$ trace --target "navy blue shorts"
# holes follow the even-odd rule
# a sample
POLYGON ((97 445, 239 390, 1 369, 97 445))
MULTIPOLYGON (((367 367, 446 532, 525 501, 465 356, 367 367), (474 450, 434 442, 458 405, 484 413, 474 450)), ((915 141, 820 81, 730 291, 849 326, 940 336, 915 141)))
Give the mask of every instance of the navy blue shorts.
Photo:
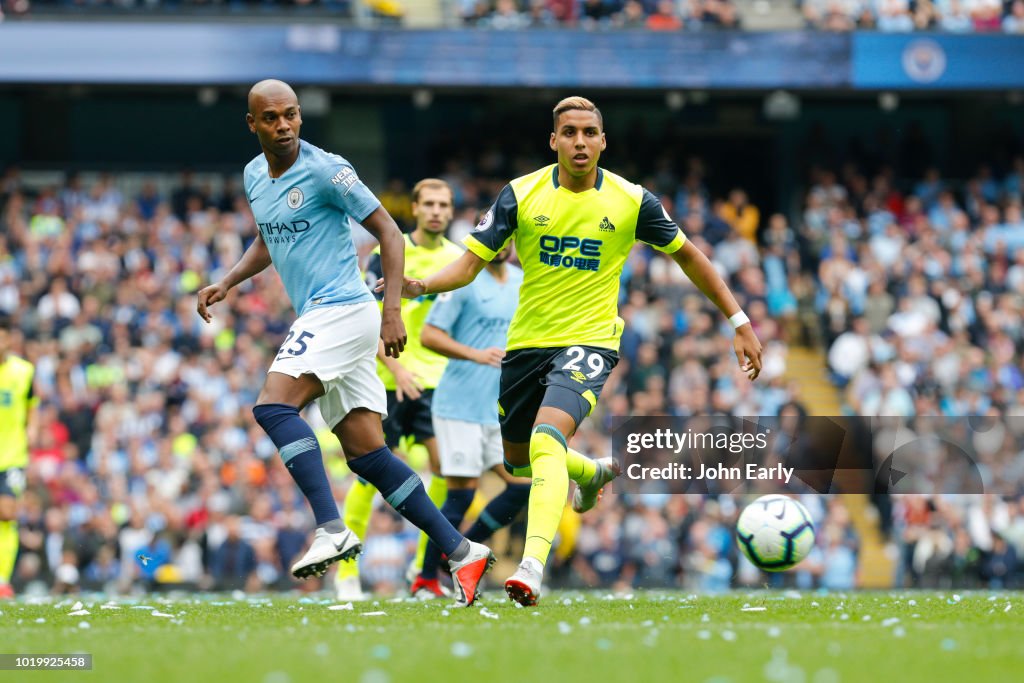
POLYGON ((570 347, 517 349, 508 353, 502 361, 498 406, 502 437, 509 442, 522 443, 529 441, 538 411, 544 405, 561 409, 573 417, 577 427, 592 410, 609 375, 619 360, 618 352, 605 348, 579 345, 570 347))
POLYGON ((391 449, 396 448, 403 437, 410 436, 418 443, 435 436, 432 419, 432 401, 433 389, 425 389, 418 399, 406 399, 399 402, 395 391, 387 391, 387 407, 388 415, 383 421, 383 427, 386 445, 391 449))

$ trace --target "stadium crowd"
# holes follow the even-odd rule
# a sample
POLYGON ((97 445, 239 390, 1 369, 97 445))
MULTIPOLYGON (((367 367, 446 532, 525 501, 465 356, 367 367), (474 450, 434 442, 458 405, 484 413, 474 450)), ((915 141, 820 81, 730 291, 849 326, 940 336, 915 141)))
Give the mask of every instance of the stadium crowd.
POLYGON ((1024 1, 1019 0, 824 0, 803 0, 801 7, 807 27, 831 31, 876 30, 884 32, 938 31, 953 33, 986 32, 1002 32, 1016 34, 1024 32, 1024 1))
MULTIPOLYGON (((734 0, 459 0, 449 5, 452 19, 467 26, 497 30, 510 30, 574 26, 586 29, 634 29, 658 31, 690 31, 743 28, 740 8, 734 0)), ((885 32, 939 31, 952 33, 985 32, 1024 33, 1024 0, 802 0, 798 4, 806 28, 830 31, 874 30, 885 32)), ((407 10, 399 0, 93 0, 5 0, 0 3, 0 18, 41 14, 93 12, 151 14, 155 12, 185 12, 198 15, 222 13, 264 15, 284 12, 315 13, 326 16, 363 18, 384 25, 401 24, 407 10)))
MULTIPOLYGON (((195 291, 236 262, 255 229, 237 179, 209 183, 185 173, 173 183, 148 181, 136 189, 116 176, 68 177, 58 185, 29 186, 13 167, 0 176, 0 314, 15 331, 15 350, 36 363, 40 427, 19 512, 22 547, 13 583, 18 590, 130 589, 179 585, 256 590, 295 586, 284 569, 305 544, 312 517, 268 440, 248 415, 263 377, 293 315, 279 280, 271 270, 238 289, 205 326, 195 313, 195 291)), ((574 438, 577 449, 604 456, 614 415, 774 414, 800 403, 799 389, 784 378, 788 342, 828 347, 831 369, 852 413, 867 415, 1017 415, 1024 402, 1024 378, 1019 368, 1024 262, 1024 229, 1020 207, 1024 158, 999 178, 984 168, 961 187, 945 182, 934 169, 908 185, 884 168, 868 177, 852 164, 840 172, 812 169, 804 209, 793 226, 784 214, 763 215, 739 187, 718 198, 709 191, 700 159, 690 159, 680 168, 661 166, 643 181, 727 277, 766 348, 759 382, 747 383, 735 364, 729 326, 664 256, 644 246, 633 250, 622 279, 621 315, 627 322, 618 365, 593 416, 574 438)), ((620 587, 678 585, 711 591, 763 580, 738 554, 730 531, 744 499, 736 495, 672 496, 608 495, 599 510, 563 527, 552 579, 563 584, 620 587)), ((899 581, 921 583, 966 543, 975 560, 961 576, 982 586, 1018 582, 1023 539, 1019 451, 1010 436, 994 450, 1000 469, 988 468, 988 481, 1004 481, 1000 495, 962 506, 933 501, 925 515, 918 499, 897 497, 891 537, 901 556, 899 581)), ((857 585, 859 540, 842 499, 803 495, 819 529, 816 551, 787 582, 838 589, 857 585)), ((449 236, 459 241, 522 159, 495 160, 492 153, 474 163, 451 163, 445 172, 459 208, 449 236)), ((415 536, 394 514, 375 514, 362 562, 364 582, 383 593, 399 589, 415 536)), ((321 424, 322 443, 340 500, 350 479, 334 440, 321 424)), ((378 194, 399 223, 410 228, 409 197, 399 180, 378 194)), ((373 243, 364 237, 358 248, 365 259, 373 243)))
POLYGON ((561 26, 577 26, 587 29, 636 29, 658 31, 702 30, 718 28, 735 29, 740 27, 739 11, 732 0, 525 0, 460 0, 459 13, 464 25, 494 29, 551 28, 561 26))

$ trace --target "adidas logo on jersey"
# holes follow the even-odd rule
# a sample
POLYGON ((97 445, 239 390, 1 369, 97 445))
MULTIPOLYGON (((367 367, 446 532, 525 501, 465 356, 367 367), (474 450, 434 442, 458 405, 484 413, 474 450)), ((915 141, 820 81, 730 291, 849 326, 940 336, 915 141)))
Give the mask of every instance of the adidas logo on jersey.
POLYGON ((608 232, 614 232, 615 228, 614 224, 610 222, 608 218, 605 216, 599 225, 599 231, 608 232))
POLYGON ((549 224, 550 218, 545 215, 541 214, 533 218, 536 227, 541 228, 545 228, 549 224))

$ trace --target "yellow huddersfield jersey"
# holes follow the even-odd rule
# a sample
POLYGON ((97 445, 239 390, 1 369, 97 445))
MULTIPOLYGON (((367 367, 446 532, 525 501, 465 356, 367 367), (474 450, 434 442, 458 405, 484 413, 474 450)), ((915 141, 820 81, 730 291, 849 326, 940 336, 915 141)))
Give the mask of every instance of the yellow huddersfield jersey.
POLYGON ((520 178, 506 186, 476 229, 463 240, 469 250, 489 262, 512 238, 525 273, 518 307, 509 328, 507 350, 585 345, 617 350, 624 323, 617 313, 621 271, 634 243, 639 240, 669 254, 681 249, 686 239, 654 195, 616 175, 599 169, 595 187, 577 194, 559 185, 557 163, 520 178))
POLYGON ((31 363, 17 356, 9 355, 0 365, 0 471, 15 467, 24 468, 28 461, 27 424, 29 409, 34 402, 32 387, 34 367, 31 363))
MULTIPOLYGON (((403 367, 417 375, 425 389, 436 388, 449 359, 422 346, 421 332, 430 309, 437 294, 402 301, 401 313, 408 340, 399 360, 403 367)), ((465 252, 461 247, 448 239, 442 238, 440 248, 428 249, 416 244, 410 234, 405 234, 405 275, 412 278, 421 278, 433 273, 459 258, 465 252)), ((375 282, 382 274, 378 247, 373 253, 367 268, 367 281, 375 282)), ((395 390, 396 382, 393 375, 378 358, 378 374, 389 391, 395 390)))

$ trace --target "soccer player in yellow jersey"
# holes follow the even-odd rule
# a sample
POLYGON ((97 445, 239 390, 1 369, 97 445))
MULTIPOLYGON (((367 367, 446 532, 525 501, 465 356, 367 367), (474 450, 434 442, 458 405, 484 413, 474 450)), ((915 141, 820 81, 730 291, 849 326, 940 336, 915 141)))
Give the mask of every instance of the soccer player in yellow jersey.
POLYGON ((593 103, 579 96, 561 100, 553 111, 554 126, 549 145, 557 154, 557 163, 512 181, 504 188, 477 228, 464 240, 468 250, 458 261, 423 279, 405 278, 402 296, 417 297, 456 289, 470 283, 499 251, 513 240, 524 270, 519 306, 508 331, 507 355, 503 359, 498 406, 507 469, 515 475, 532 477, 524 559, 504 585, 511 600, 530 606, 539 600, 544 565, 562 514, 569 478, 577 483, 572 505, 579 513, 594 506, 604 485, 619 475, 619 465, 611 458, 595 461, 567 448, 567 442, 594 406, 605 381, 615 364, 624 321, 616 315, 621 270, 635 241, 642 241, 669 255, 701 291, 729 318, 736 330, 734 348, 741 368, 753 381, 761 370, 761 345, 736 300, 708 259, 686 238, 649 191, 597 166, 606 142, 601 114, 593 103))
MULTIPOLYGON (((444 503, 447 490, 445 478, 440 474, 440 464, 432 420, 431 405, 432 395, 447 365, 447 358, 423 346, 421 342, 421 331, 437 294, 403 301, 401 313, 409 340, 399 359, 384 355, 383 345, 378 353, 378 371, 387 391, 387 416, 383 422, 386 445, 395 452, 404 436, 425 447, 428 453, 432 475, 426 492, 439 508, 444 503)), ((415 230, 405 236, 405 273, 412 277, 421 277, 436 271, 462 256, 464 249, 446 238, 445 233, 453 217, 454 193, 444 180, 429 178, 416 183, 412 191, 412 212, 416 222, 415 230)), ((363 480, 357 480, 346 495, 343 514, 343 522, 361 538, 365 537, 376 489, 363 480)), ((340 562, 336 579, 336 593, 339 600, 346 601, 362 599, 357 560, 340 562)), ((375 251, 366 268, 367 281, 374 284, 383 273, 379 253, 375 251)), ((427 535, 421 534, 418 552, 412 563, 413 574, 418 573, 427 544, 427 535)))
POLYGON ((16 498, 23 490, 25 481, 24 470, 28 462, 28 449, 30 432, 35 424, 33 417, 36 401, 33 390, 34 367, 30 362, 10 353, 10 334, 8 329, 0 323, 0 599, 14 597, 10 582, 19 545, 16 510, 16 498))

